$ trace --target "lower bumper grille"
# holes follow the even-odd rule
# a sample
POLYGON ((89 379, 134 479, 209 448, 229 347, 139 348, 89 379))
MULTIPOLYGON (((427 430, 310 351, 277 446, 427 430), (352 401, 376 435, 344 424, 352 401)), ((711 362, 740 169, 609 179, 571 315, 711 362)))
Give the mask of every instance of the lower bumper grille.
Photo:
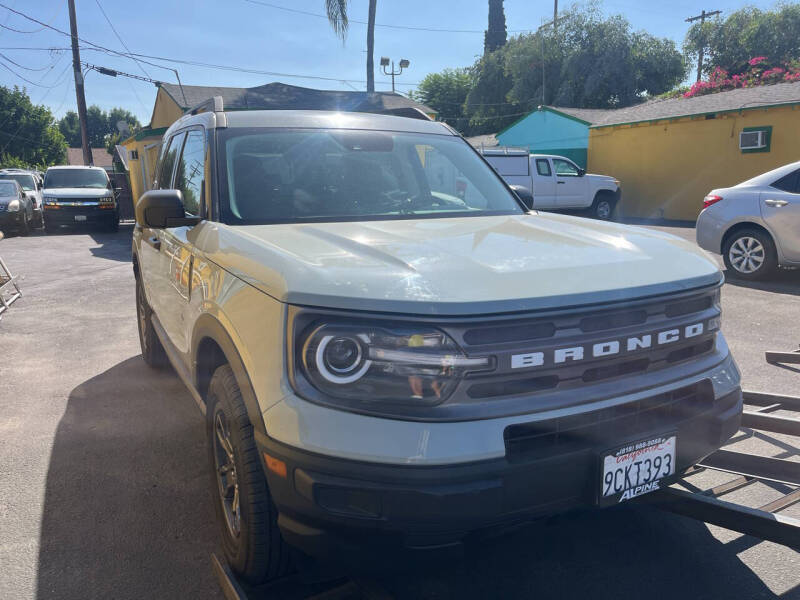
POLYGON ((665 432, 675 428, 683 421, 697 417, 714 408, 714 392, 710 381, 703 381, 696 384, 637 401, 572 416, 530 423, 511 425, 504 430, 504 438, 507 457, 543 458, 557 454, 592 449, 603 449, 624 440, 633 440, 655 429, 665 432))

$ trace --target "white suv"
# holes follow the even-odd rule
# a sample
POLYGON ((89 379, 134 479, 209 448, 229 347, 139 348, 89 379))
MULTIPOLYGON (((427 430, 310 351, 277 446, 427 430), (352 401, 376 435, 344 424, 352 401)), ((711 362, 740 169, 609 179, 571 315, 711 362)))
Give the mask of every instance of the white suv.
POLYGON ((738 372, 719 327, 721 274, 712 260, 692 244, 655 231, 526 210, 495 171, 461 137, 442 123, 383 115, 304 111, 225 111, 218 97, 209 111, 184 116, 166 132, 157 170, 157 188, 139 198, 132 244, 142 356, 149 365, 172 364, 207 417, 209 469, 225 554, 234 572, 253 583, 287 572, 290 545, 312 554, 369 563, 395 552, 436 553, 459 549, 468 533, 476 535, 579 506, 612 504, 663 487, 722 444, 739 428, 742 403, 738 372))

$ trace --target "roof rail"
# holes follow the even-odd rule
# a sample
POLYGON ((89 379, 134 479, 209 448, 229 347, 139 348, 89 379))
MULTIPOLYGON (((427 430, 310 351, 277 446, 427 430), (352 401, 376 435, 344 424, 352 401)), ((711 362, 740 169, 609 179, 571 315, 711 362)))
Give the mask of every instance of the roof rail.
POLYGON ((195 115, 201 112, 206 112, 210 111, 215 112, 224 112, 224 107, 223 98, 220 96, 215 96, 206 100, 187 110, 188 114, 195 115))
POLYGON ((500 146, 486 147, 485 148, 482 143, 479 149, 482 154, 497 156, 500 155, 513 156, 528 155, 531 151, 526 147, 500 146))

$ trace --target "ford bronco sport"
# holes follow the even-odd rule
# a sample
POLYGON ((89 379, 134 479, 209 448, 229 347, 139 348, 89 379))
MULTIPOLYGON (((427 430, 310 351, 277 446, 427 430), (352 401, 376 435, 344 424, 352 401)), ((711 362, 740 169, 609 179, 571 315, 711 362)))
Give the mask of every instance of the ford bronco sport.
POLYGON ((575 507, 614 504, 670 484, 691 465, 720 447, 739 427, 742 404, 739 373, 720 330, 720 272, 712 260, 691 243, 656 231, 562 215, 529 212, 485 160, 446 124, 387 115, 312 111, 225 111, 218 97, 209 110, 187 113, 165 132, 155 187, 137 201, 133 251, 139 331, 144 361, 156 367, 171 362, 207 418, 209 469, 226 559, 243 580, 260 582, 288 571, 290 546, 312 555, 368 558, 396 550, 419 553, 460 548, 467 535, 501 529, 575 507))

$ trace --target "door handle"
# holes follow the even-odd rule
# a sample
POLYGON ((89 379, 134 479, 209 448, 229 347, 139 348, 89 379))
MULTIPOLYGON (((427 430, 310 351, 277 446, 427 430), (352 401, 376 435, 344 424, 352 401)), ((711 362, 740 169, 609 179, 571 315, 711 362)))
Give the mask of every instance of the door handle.
POLYGON ((161 241, 158 237, 154 236, 153 236, 151 237, 150 237, 145 240, 147 244, 151 245, 155 250, 159 251, 161 247, 161 241))
POLYGON ((767 199, 763 201, 766 205, 774 207, 782 207, 788 204, 788 201, 784 200, 776 199, 767 199))
POLYGON ((557 184, 564 184, 567 182, 563 181, 557 181, 557 184))

